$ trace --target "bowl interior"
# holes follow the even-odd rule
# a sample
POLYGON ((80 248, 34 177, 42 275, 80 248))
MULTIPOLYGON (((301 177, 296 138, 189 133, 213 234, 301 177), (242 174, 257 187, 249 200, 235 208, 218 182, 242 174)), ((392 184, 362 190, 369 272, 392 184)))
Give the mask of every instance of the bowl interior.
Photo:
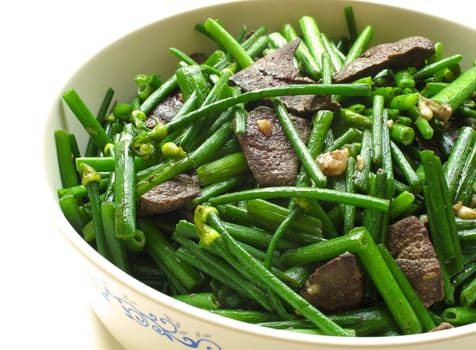
MULTIPOLYGON (((45 123, 44 134, 44 158, 45 178, 50 196, 49 200, 54 218, 67 238, 85 258, 125 283, 131 283, 130 279, 91 249, 65 220, 57 204, 56 190, 60 185, 53 135, 54 130, 64 128, 75 134, 83 150, 87 140, 86 135, 80 125, 61 101, 61 94, 69 88, 75 88, 93 112, 97 110, 107 89, 112 86, 116 93, 115 98, 119 101, 129 101, 135 92, 134 76, 139 73, 156 73, 166 80, 177 67, 177 60, 168 50, 175 47, 188 53, 199 52, 209 53, 216 48, 215 44, 194 29, 194 24, 203 22, 207 17, 218 18, 229 31, 236 34, 244 25, 251 30, 265 24, 269 32, 279 30, 284 23, 291 23, 297 27, 297 21, 303 14, 316 17, 320 30, 334 40, 348 34, 343 9, 344 5, 352 5, 359 30, 369 23, 375 27, 375 35, 372 44, 395 40, 412 35, 422 35, 443 43, 445 57, 459 52, 464 56, 463 66, 468 67, 476 56, 476 46, 468 45, 467 38, 476 36, 476 30, 443 19, 401 8, 361 1, 325 0, 296 0, 291 2, 285 0, 263 1, 255 0, 230 2, 190 11, 158 21, 136 31, 111 44, 82 65, 67 81, 58 96, 45 123)), ((391 343, 435 340, 439 337, 451 337, 476 331, 476 327, 472 325, 444 332, 436 336, 423 335, 398 337, 394 339, 367 340, 357 339, 344 340, 352 344, 391 343)), ((133 286, 152 299, 165 298, 162 294, 152 290, 144 285, 137 283, 133 286)), ((240 323, 210 315, 212 321, 240 329, 240 323)), ((295 337, 287 332, 276 332, 264 329, 258 329, 254 331, 274 336, 295 337)), ((241 329, 249 331, 249 326, 241 329)))

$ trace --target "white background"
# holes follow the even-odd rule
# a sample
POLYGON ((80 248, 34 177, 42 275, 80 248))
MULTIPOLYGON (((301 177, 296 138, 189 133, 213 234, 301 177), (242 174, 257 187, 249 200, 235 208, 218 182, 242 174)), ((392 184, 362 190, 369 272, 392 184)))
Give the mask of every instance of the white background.
MULTIPOLYGON (((36 196, 38 183, 35 174, 41 173, 40 146, 39 134, 50 105, 73 70, 98 50, 132 30, 161 18, 188 8, 219 2, 218 0, 196 0, 192 1, 174 0, 170 1, 154 0, 83 0, 79 1, 29 0, 3 0, 0 5, 0 140, 1 144, 0 169, 0 241, 0 349, 19 349, 118 350, 122 349, 110 336, 90 310, 83 296, 83 284, 74 274, 72 251, 43 211, 41 198, 36 196)), ((420 9, 476 27, 471 2, 459 0, 449 2, 433 1, 382 0, 381 3, 396 3, 400 6, 420 9)), ((468 44, 474 44, 474 38, 468 38, 468 44)))

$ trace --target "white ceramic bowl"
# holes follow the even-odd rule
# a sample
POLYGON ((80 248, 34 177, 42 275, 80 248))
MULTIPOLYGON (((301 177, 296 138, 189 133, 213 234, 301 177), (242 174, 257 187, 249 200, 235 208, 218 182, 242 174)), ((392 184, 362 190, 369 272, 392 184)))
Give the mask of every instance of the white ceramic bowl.
POLYGON ((60 186, 54 144, 53 131, 59 128, 66 128, 77 135, 82 147, 86 139, 81 127, 61 101, 60 95, 68 88, 75 88, 93 110, 97 110, 106 89, 113 86, 120 101, 127 101, 135 93, 134 74, 156 72, 167 78, 176 67, 176 59, 167 51, 172 46, 188 52, 211 50, 213 43, 194 30, 194 25, 208 17, 219 18, 230 31, 237 32, 244 23, 250 29, 266 24, 270 30, 277 29, 288 20, 294 24, 301 15, 316 16, 321 30, 331 37, 338 37, 347 31, 342 6, 349 4, 353 5, 358 25, 373 24, 376 30, 373 43, 395 40, 405 36, 419 34, 443 42, 445 55, 461 52, 467 60, 462 63, 467 67, 476 56, 476 46, 467 44, 466 39, 476 37, 476 30, 439 18, 395 7, 349 0, 287 0, 265 1, 254 0, 231 2, 190 11, 158 21, 126 36, 105 48, 81 66, 67 82, 54 103, 46 122, 44 133, 44 165, 46 180, 50 195, 47 200, 58 228, 70 243, 73 251, 78 255, 81 269, 90 285, 90 301, 94 311, 117 340, 128 349, 211 349, 215 350, 254 349, 266 350, 291 349, 348 349, 367 348, 431 349, 466 348, 476 343, 476 324, 434 333, 382 338, 350 338, 309 335, 263 328, 214 315, 187 305, 158 292, 129 276, 103 258, 78 235, 65 219, 57 203, 56 189, 60 186))

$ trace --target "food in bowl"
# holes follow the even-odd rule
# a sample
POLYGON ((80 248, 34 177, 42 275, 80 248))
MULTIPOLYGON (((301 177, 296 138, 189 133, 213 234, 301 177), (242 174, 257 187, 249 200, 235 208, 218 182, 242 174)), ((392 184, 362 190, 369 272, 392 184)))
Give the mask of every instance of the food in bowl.
MULTIPOLYGON (((463 268, 474 266, 471 233, 474 229, 473 188, 475 133, 472 126, 472 97, 475 87, 474 68, 459 71, 462 55, 442 56, 441 44, 423 36, 410 36, 369 48, 373 30, 371 24, 350 40, 332 41, 318 28, 315 18, 303 14, 299 21, 303 33, 301 38, 295 37, 291 24, 285 24, 286 31, 268 33, 263 26, 242 40, 234 38, 218 21, 209 18, 197 27, 220 45, 210 54, 189 56, 178 49, 171 50, 179 59, 179 68, 165 81, 154 74, 136 76, 138 91, 136 98, 110 106, 111 95, 109 90, 98 122, 73 88, 62 97, 91 136, 93 153, 75 157, 74 136, 63 129, 56 132, 63 183, 59 202, 70 223, 101 253, 126 272, 176 298, 218 314, 271 327, 307 333, 368 336, 420 333, 455 324, 462 312, 471 318, 474 273, 463 268)), ((350 37, 356 31, 351 20, 352 8, 346 7, 350 37)))

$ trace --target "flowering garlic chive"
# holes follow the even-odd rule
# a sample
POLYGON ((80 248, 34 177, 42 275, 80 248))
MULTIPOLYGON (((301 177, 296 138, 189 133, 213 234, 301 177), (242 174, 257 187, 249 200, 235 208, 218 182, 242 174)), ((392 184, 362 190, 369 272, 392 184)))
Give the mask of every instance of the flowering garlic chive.
POLYGON ((149 136, 149 138, 154 141, 161 141, 167 136, 168 132, 167 126, 164 124, 158 124, 150 131, 149 136))
POLYGON ((82 164, 81 162, 79 169, 82 175, 81 181, 82 185, 86 186, 90 183, 94 182, 99 183, 101 179, 101 175, 92 167, 86 163, 84 161, 82 164))
POLYGON ((217 214, 218 212, 216 208, 209 206, 200 205, 195 208, 194 214, 194 222, 197 228, 197 232, 199 236, 200 240, 200 244, 204 244, 204 245, 208 246, 217 238, 221 235, 214 229, 210 226, 206 224, 207 219, 209 214, 213 212, 213 213, 217 214))
POLYGON ((179 146, 172 142, 167 142, 161 146, 161 152, 165 157, 176 158, 183 158, 186 154, 184 150, 179 146))
POLYGON ((130 104, 124 103, 119 103, 114 106, 113 111, 114 116, 122 120, 128 120, 130 117, 132 111, 132 107, 130 104))
POLYGON ((110 156, 114 155, 115 145, 112 143, 107 143, 104 147, 104 154, 110 156))
POLYGON ((138 146, 135 150, 136 155, 141 156, 147 159, 151 157, 155 152, 155 146, 151 143, 142 143, 138 145, 138 146))
POLYGON ((107 114, 104 121, 108 123, 111 123, 116 121, 116 118, 113 113, 108 113, 110 114, 107 114))
POLYGON ((147 118, 146 114, 143 111, 139 110, 136 109, 131 112, 131 119, 134 124, 137 127, 142 128, 140 127, 145 127, 145 122, 147 118))

